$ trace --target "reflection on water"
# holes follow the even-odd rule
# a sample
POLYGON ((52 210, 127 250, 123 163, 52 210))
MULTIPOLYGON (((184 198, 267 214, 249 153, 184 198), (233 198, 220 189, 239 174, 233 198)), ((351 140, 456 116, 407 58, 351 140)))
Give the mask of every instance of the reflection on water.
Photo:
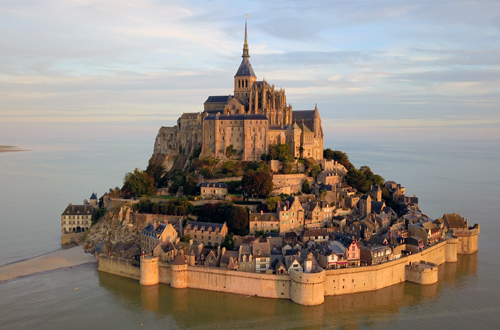
POLYGON ((459 256, 457 263, 440 265, 438 283, 426 286, 410 283, 401 283, 376 291, 347 295, 326 297, 323 305, 311 307, 300 306, 289 300, 259 298, 194 289, 174 289, 164 284, 146 287, 133 280, 105 273, 99 273, 99 285, 112 294, 123 308, 133 311, 140 309, 156 313, 156 319, 171 318, 182 328, 238 327, 257 328, 268 325, 271 321, 276 328, 309 327, 337 327, 347 329, 385 325, 389 326, 398 320, 398 315, 404 307, 411 311, 413 307, 429 305, 442 298, 441 295, 449 294, 451 288, 460 288, 467 285, 477 274, 477 254, 467 256, 459 256))

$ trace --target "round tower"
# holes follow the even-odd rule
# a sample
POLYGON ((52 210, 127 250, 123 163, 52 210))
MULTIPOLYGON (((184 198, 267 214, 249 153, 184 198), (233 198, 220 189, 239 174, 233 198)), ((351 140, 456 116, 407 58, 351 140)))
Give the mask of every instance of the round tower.
POLYGON ((325 271, 321 269, 321 272, 313 273, 304 273, 293 270, 290 273, 291 284, 290 289, 290 296, 292 301, 298 304, 308 306, 321 305, 324 301, 324 293, 325 271))
POLYGON ((188 277, 187 268, 188 266, 183 253, 181 251, 176 257, 170 266, 171 272, 171 279, 170 283, 171 287, 176 288, 187 288, 188 284, 188 277))
POLYGON ((140 285, 155 285, 159 283, 159 276, 158 265, 159 257, 147 256, 141 258, 140 265, 140 285))

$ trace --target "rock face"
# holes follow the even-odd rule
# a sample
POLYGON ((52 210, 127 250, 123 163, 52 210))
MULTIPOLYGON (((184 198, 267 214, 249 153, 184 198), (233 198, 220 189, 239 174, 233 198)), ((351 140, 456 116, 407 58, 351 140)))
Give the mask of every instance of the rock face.
POLYGON ((97 247, 99 243, 104 242, 107 248, 113 252, 111 253, 119 254, 122 256, 127 256, 135 254, 140 250, 137 246, 140 246, 140 230, 130 223, 133 213, 130 206, 121 206, 111 210, 96 224, 91 227, 87 234, 83 243, 84 246, 87 251, 94 251, 97 247))

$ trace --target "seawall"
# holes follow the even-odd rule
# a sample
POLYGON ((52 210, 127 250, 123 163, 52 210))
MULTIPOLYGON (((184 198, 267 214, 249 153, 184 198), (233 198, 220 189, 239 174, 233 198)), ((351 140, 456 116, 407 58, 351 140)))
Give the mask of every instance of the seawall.
POLYGON ((133 278, 147 285, 151 285, 159 283, 169 284, 176 288, 192 288, 269 298, 289 299, 301 305, 318 305, 324 302, 324 296, 346 294, 377 290, 405 281, 426 285, 437 282, 438 265, 448 262, 456 262, 457 246, 460 242, 455 238, 450 238, 424 250, 418 253, 378 265, 342 269, 324 270, 316 273, 262 274, 198 266, 172 265, 154 262, 151 258, 141 261, 141 270, 125 260, 106 256, 99 256, 99 270, 122 276, 133 278))

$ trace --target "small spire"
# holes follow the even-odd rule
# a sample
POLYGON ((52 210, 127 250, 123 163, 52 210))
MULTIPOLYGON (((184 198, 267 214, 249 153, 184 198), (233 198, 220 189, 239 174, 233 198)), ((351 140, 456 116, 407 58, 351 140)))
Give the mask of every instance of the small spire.
POLYGON ((246 58, 250 57, 249 52, 248 42, 247 37, 247 14, 245 14, 245 36, 244 40, 243 53, 242 57, 245 58, 246 56, 246 58))

